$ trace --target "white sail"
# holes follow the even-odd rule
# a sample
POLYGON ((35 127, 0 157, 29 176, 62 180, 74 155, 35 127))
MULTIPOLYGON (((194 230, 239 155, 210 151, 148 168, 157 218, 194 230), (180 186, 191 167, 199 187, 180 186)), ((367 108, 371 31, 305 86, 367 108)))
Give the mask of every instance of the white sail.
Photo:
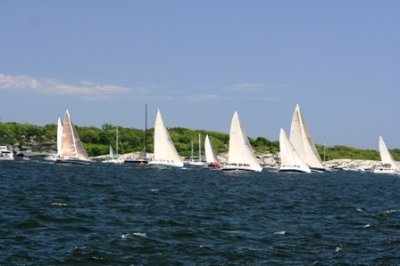
POLYGON ((66 159, 80 160, 85 161, 90 161, 77 132, 71 120, 69 112, 67 110, 63 120, 62 127, 63 128, 62 133, 60 149, 60 154, 61 160, 66 159))
POLYGON ((209 137, 207 133, 205 140, 205 151, 206 161, 207 163, 211 163, 218 162, 218 160, 212 148, 211 143, 209 139, 209 137))
POLYGON ((174 166, 179 167, 183 167, 183 163, 177 152, 168 132, 161 115, 160 110, 158 110, 156 117, 154 131, 154 156, 153 160, 148 163, 151 164, 156 164, 174 166))
POLYGON ((109 147, 109 156, 111 159, 115 159, 116 157, 116 156, 113 149, 111 145, 109 147))
POLYGON ((220 169, 222 166, 217 157, 212 147, 208 134, 207 134, 205 138, 205 151, 206 163, 207 163, 209 168, 212 169, 220 169))
POLYGON ((293 115, 291 126, 290 137, 290 141, 298 153, 300 155, 310 168, 318 169, 322 170, 324 167, 321 159, 312 140, 311 136, 302 115, 300 111, 299 105, 296 105, 293 115))
POLYGON ((310 173, 311 171, 307 164, 305 163, 296 150, 287 136, 284 130, 281 128, 279 137, 280 155, 280 159, 281 163, 279 169, 279 171, 294 171, 310 173))
POLYGON ((63 127, 62 122, 59 116, 58 120, 57 129, 57 155, 60 156, 61 154, 61 149, 62 137, 63 127))
POLYGON ((237 112, 235 112, 232 119, 231 123, 229 139, 229 147, 227 164, 224 165, 223 170, 249 170, 261 172, 262 168, 259 163, 255 156, 245 131, 240 122, 237 112))
POLYGON ((382 137, 380 135, 379 140, 379 149, 381 160, 381 164, 375 167, 374 172, 377 173, 400 173, 400 169, 396 163, 393 159, 382 137))

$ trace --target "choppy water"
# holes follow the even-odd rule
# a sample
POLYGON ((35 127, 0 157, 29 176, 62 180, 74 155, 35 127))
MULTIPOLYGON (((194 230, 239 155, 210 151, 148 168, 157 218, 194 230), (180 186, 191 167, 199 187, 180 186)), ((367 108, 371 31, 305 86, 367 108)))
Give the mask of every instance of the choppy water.
POLYGON ((57 165, 40 160, 0 162, 0 265, 155 265, 178 264, 300 264, 324 265, 329 264, 400 264, 400 177, 365 173, 345 172, 302 174, 288 174, 265 171, 261 173, 229 173, 204 169, 171 169, 165 170, 129 165, 107 165, 96 163, 88 166, 80 165, 57 165))

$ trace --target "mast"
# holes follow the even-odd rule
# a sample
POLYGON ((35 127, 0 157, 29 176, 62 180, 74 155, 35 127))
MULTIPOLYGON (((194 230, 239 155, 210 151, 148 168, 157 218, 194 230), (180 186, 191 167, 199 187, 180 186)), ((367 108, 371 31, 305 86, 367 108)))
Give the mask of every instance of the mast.
POLYGON ((194 158, 194 150, 193 146, 193 142, 191 139, 191 159, 192 163, 194 160, 193 156, 194 158))
POLYGON ((118 157, 118 125, 116 128, 116 154, 118 157))
POLYGON ((199 162, 201 162, 201 135, 199 132, 199 162))
POLYGON ((147 104, 145 104, 145 124, 144 139, 144 155, 146 158, 146 153, 147 149, 146 151, 147 143, 147 104))

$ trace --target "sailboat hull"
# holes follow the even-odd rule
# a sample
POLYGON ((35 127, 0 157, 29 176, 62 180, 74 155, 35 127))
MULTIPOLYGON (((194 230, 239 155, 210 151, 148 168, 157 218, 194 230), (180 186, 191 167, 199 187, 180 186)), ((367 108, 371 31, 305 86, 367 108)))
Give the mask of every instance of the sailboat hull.
POLYGON ((70 164, 80 164, 85 165, 90 164, 91 161, 87 160, 88 161, 84 160, 81 160, 77 158, 59 158, 55 160, 55 163, 70 164))
POLYGON ((279 167, 278 171, 281 172, 290 172, 307 173, 311 173, 311 170, 310 169, 306 169, 302 168, 299 166, 283 166, 279 167))
POLYGON ((248 171, 261 172, 262 170, 262 168, 256 168, 249 166, 251 165, 245 164, 235 164, 231 163, 229 164, 225 164, 221 170, 228 171, 248 171))
POLYGON ((170 162, 166 161, 152 160, 154 161, 149 161, 148 163, 149 167, 151 165, 155 166, 159 166, 176 167, 183 167, 183 163, 179 162, 170 162))

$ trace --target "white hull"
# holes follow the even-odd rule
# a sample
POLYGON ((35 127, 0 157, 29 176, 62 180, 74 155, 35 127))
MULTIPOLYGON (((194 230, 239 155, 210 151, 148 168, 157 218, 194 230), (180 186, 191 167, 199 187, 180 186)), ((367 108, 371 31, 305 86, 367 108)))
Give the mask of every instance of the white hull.
POLYGON ((203 167, 207 164, 204 162, 188 161, 186 162, 185 163, 185 164, 193 166, 198 166, 203 167))
POLYGON ((380 174, 400 174, 400 171, 397 171, 397 170, 390 167, 386 167, 381 165, 376 166, 373 170, 373 173, 380 174))
POLYGON ((181 162, 177 162, 163 161, 157 160, 153 160, 148 162, 148 165, 158 166, 162 166, 177 167, 183 167, 183 163, 181 162))
POLYGON ((222 170, 227 171, 250 171, 261 172, 262 170, 262 168, 252 167, 251 165, 247 164, 237 164, 231 163, 229 164, 225 164, 222 168, 222 170))
POLYGON ((311 173, 311 170, 309 169, 305 169, 301 167, 298 165, 290 165, 292 166, 286 165, 282 165, 284 166, 280 166, 278 170, 280 172, 294 172, 307 173, 311 173))
POLYGON ((73 157, 61 157, 54 161, 57 163, 75 164, 88 164, 92 162, 91 160, 83 160, 79 158, 73 157))

